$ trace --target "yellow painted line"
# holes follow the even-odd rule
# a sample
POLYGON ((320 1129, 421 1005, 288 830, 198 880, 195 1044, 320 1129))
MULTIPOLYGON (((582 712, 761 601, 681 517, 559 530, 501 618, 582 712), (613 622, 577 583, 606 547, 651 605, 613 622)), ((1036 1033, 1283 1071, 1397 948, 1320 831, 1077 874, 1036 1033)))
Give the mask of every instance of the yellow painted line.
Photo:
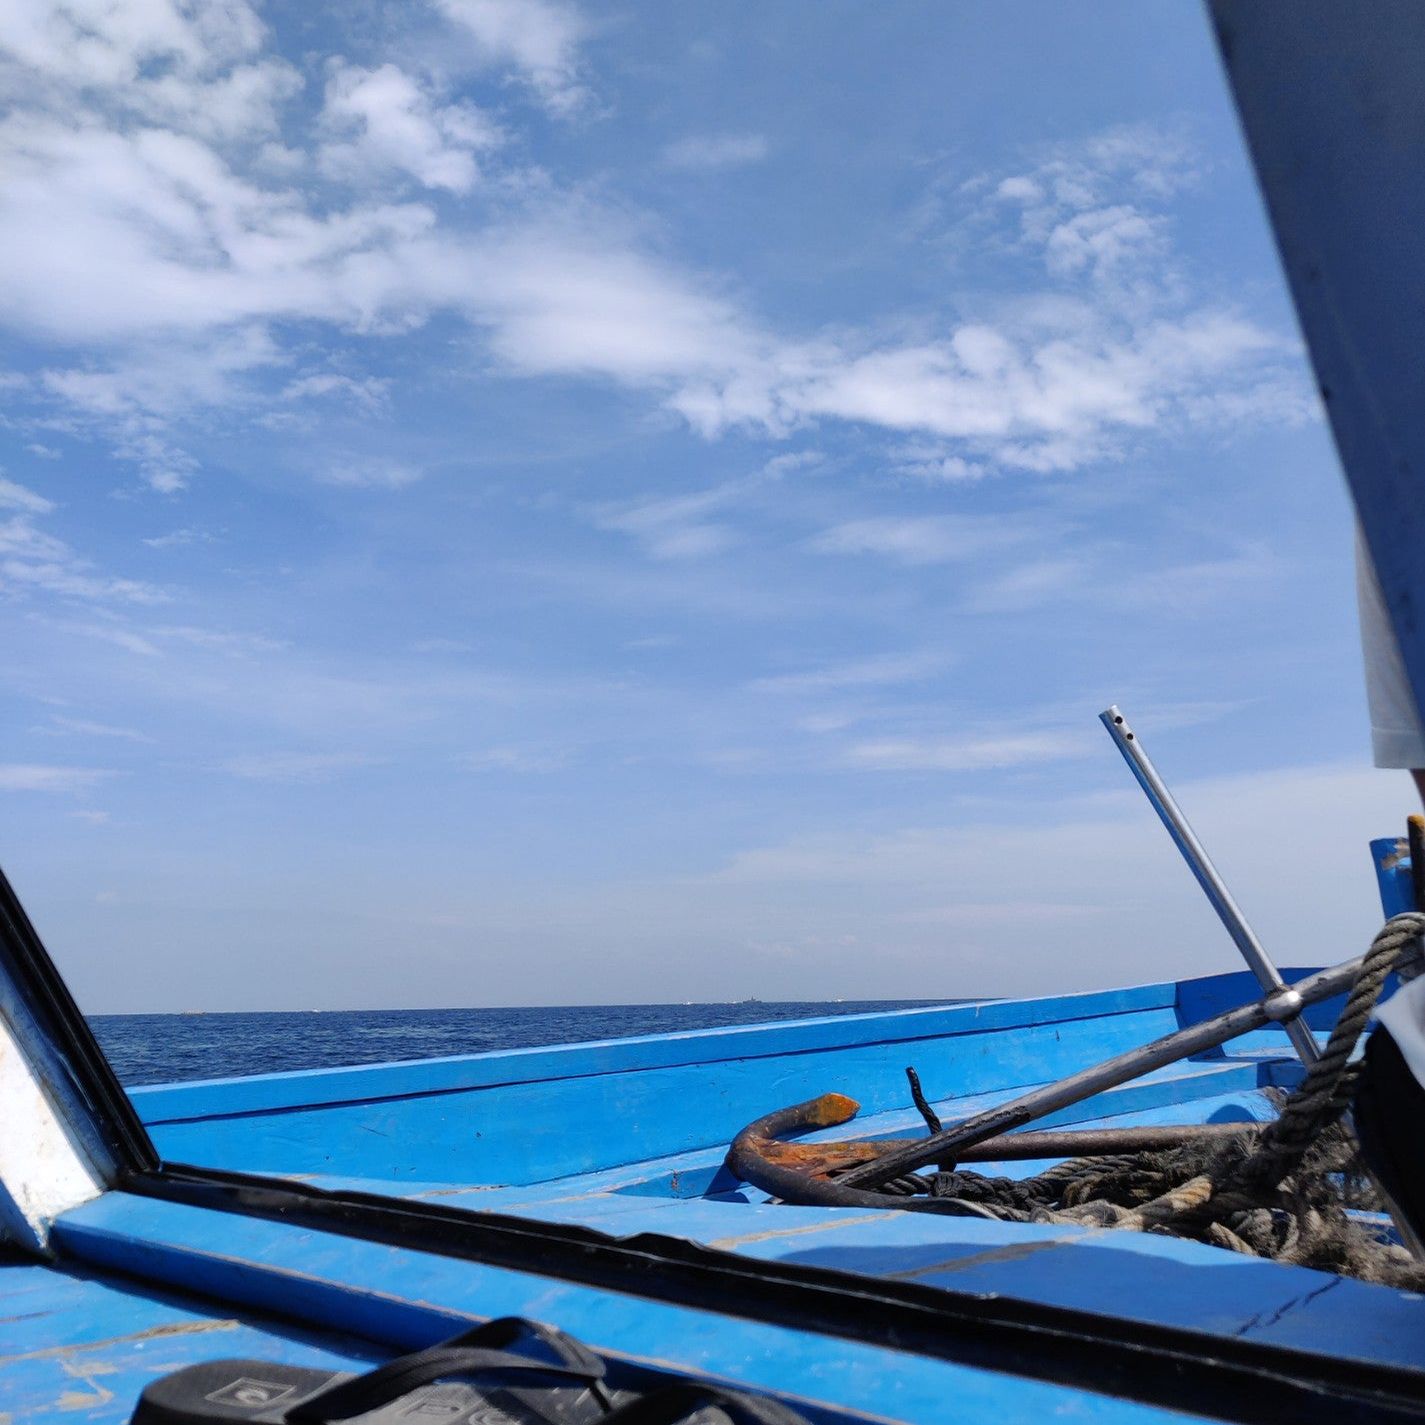
POLYGON ((860 1224, 886 1220, 889 1215, 898 1210, 888 1209, 871 1214, 790 1228, 777 1228, 755 1233, 711 1240, 707 1245, 714 1248, 727 1249, 743 1245, 786 1237, 793 1237, 823 1232, 860 1224))

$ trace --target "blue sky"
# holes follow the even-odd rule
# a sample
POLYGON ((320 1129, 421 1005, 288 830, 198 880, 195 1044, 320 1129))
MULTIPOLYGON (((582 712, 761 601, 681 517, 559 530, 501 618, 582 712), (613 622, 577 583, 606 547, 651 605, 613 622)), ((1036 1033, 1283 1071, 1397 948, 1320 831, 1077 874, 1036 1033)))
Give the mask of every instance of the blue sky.
POLYGON ((1095 720, 1108 701, 1124 704, 1281 960, 1314 962, 1356 951, 1376 914, 1363 843, 1410 809, 1404 776, 1370 770, 1352 600, 1348 507, 1203 15, 1186 5, 571 5, 550 0, 274 5, 24 1, 4 33, 0 211, 0 537, 3 865, 91 1011, 1037 993, 1224 968, 1233 958, 1095 720))

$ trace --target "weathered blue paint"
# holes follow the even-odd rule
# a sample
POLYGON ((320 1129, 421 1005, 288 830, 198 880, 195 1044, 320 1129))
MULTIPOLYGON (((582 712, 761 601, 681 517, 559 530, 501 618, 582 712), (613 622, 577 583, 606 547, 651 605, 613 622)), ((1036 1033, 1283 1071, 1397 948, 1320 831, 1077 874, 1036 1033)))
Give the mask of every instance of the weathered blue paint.
POLYGON ((1377 878, 1383 914, 1386 919, 1416 909, 1412 880, 1412 863, 1408 849, 1408 844, 1404 838, 1381 838, 1370 841, 1370 851, 1377 878))
MULTIPOLYGON (((727 1318, 513 1272, 251 1220, 215 1222, 213 1213, 116 1195, 68 1217, 62 1229, 66 1250, 110 1267, 200 1283, 226 1298, 327 1322, 407 1348, 436 1340, 461 1320, 519 1310, 554 1321, 607 1354, 742 1382, 805 1402, 827 1402, 884 1419, 943 1421, 951 1402, 958 1420, 1006 1425, 1056 1418, 1110 1421, 1155 1421, 1180 1417, 1104 1397, 773 1326, 727 1318)), ((819 1227, 839 1227, 858 1215, 822 1209, 768 1209, 768 1222, 804 1229, 793 1238, 796 1251, 808 1251, 819 1227)), ((1006 1245, 997 1224, 956 1222, 953 1239, 982 1251, 1006 1245)), ((901 1214, 874 1214, 870 1226, 901 1231, 901 1214)), ((1261 1300, 1286 1305, 1289 1298, 1266 1291, 1261 1300)))
MULTIPOLYGON (((1229 1008, 1259 999, 1261 990, 1252 974, 1244 969, 1179 981, 1174 988, 1174 1001, 1179 1025, 1187 1025, 1197 1023, 1229 1008)), ((1346 1000, 1342 995, 1307 1007, 1302 1016, 1317 1033, 1328 1032, 1339 1016, 1346 1000)), ((1272 1046, 1285 1055, 1292 1053, 1289 1042, 1279 1026, 1272 1026, 1223 1047, 1223 1052, 1229 1054, 1247 1038, 1272 1046)), ((1319 967, 1284 967, 1280 970, 1284 980, 1289 984, 1313 974, 1319 967)), ((1342 958, 1365 949, 1364 945, 1357 947, 1342 947, 1342 958)))
POLYGON ((124 1425, 142 1388, 152 1379, 196 1361, 218 1357, 255 1358, 337 1370, 362 1370, 388 1353, 372 1342, 258 1318, 250 1311, 213 1307, 193 1298, 99 1277, 87 1272, 13 1262, 0 1264, 0 1419, 17 1421, 49 1416, 101 1425, 124 1425))

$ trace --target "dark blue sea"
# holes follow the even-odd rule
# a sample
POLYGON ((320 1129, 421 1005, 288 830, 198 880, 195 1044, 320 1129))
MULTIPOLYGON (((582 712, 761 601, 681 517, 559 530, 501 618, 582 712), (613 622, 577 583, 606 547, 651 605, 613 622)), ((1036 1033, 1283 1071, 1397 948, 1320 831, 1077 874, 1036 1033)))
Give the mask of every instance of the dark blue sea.
POLYGON ((426 1058, 782 1020, 911 1008, 945 1001, 881 1001, 795 1002, 499 1008, 416 1011, 352 1011, 91 1016, 89 1021, 122 1082, 132 1085, 288 1071, 404 1059, 426 1058))

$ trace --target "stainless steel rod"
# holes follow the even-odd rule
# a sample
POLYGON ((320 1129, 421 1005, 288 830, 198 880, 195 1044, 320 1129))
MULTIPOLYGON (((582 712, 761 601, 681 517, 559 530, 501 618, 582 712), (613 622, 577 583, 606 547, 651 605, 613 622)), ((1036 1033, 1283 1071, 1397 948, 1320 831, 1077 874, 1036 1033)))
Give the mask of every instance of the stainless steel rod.
MULTIPOLYGON (((1267 993, 1283 988, 1284 981, 1250 926, 1168 788, 1116 704, 1099 716, 1263 991, 1267 993)), ((1300 1058, 1308 1067, 1319 1059, 1319 1049, 1311 1029, 1297 1016, 1283 1024, 1300 1058)))
POLYGON ((1275 991, 1256 1001, 1179 1030, 1028 1093, 1004 1105, 972 1117, 955 1126, 850 1170, 836 1179, 839 1185, 853 1187, 882 1182, 930 1163, 955 1158, 958 1151, 1165 1066, 1214 1047, 1280 1019, 1282 1015, 1349 990, 1359 974, 1365 956, 1358 956, 1337 966, 1322 970, 1287 989, 1275 991))

